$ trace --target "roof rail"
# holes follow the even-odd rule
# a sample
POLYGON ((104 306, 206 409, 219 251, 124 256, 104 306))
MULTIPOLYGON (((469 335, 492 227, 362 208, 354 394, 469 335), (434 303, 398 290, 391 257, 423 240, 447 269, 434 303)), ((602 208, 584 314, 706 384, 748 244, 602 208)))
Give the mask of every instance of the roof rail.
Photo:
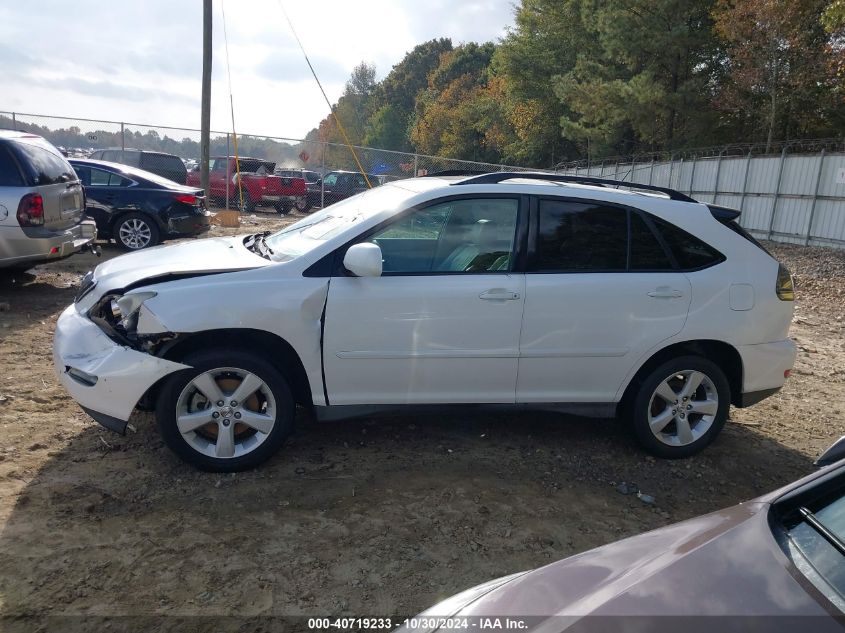
POLYGON ((440 177, 463 176, 476 176, 488 174, 490 172, 478 170, 456 169, 446 170, 428 173, 425 175, 419 177, 428 177, 435 178, 440 177))
POLYGON ((584 176, 573 176, 549 173, 527 172, 493 172, 472 177, 453 183, 451 185, 493 184, 512 179, 523 179, 542 180, 556 182, 593 185, 614 188, 624 187, 631 189, 637 189, 665 194, 672 200, 697 203, 698 201, 682 193, 670 188, 624 181, 584 176))

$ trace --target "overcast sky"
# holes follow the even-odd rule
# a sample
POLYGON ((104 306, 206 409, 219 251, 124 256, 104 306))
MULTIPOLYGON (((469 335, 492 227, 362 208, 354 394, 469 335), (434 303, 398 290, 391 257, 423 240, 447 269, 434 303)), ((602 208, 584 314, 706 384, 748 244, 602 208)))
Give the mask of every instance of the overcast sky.
MULTIPOLYGON (((202 37, 202 0, 31 0, 27 2, 4 2, 0 7, 0 110, 106 119, 199 128, 202 37)), ((329 112, 284 19, 279 3, 283 3, 331 100, 336 102, 353 67, 363 60, 376 65, 379 80, 417 44, 436 37, 450 37, 455 42, 498 40, 513 22, 513 0, 214 0, 214 56, 212 94, 212 130, 231 130, 221 2, 225 3, 237 132, 301 138, 329 112)))

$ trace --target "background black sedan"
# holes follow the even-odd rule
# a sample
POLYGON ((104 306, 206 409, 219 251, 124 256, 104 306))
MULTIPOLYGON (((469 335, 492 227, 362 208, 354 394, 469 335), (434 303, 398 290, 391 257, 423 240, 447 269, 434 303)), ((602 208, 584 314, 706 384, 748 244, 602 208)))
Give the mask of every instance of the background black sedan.
POLYGON ((203 190, 176 183, 149 172, 121 164, 87 159, 69 159, 79 177, 85 190, 87 214, 95 219, 99 237, 114 239, 118 246, 126 250, 137 250, 153 246, 168 238, 198 235, 209 230, 211 214, 206 210, 203 190))

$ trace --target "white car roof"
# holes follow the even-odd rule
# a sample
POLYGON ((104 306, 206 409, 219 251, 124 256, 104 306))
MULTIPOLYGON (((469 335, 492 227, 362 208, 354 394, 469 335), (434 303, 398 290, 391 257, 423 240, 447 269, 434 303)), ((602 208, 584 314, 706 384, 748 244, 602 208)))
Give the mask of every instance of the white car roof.
POLYGON ((30 138, 43 138, 38 135, 27 132, 11 130, 0 130, 0 139, 30 138))

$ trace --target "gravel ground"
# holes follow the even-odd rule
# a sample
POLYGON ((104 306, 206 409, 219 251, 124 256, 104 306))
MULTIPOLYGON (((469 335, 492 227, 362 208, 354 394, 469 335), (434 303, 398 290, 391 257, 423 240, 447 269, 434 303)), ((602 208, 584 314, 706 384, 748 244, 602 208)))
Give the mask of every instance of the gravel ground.
MULTIPOLYGON (((302 420, 286 449, 257 471, 225 476, 197 472, 180 462, 162 445, 148 413, 133 420, 138 432, 122 438, 94 424, 65 393, 52 373, 51 342, 56 317, 72 299, 81 274, 97 263, 91 255, 79 255, 17 279, 0 281, 0 533, 0 612, 5 616, 119 616, 410 615, 463 588, 754 497, 810 472, 812 459, 845 431, 845 252, 769 244, 770 249, 795 272, 799 295, 792 333, 801 349, 793 377, 782 392, 751 409, 735 410, 721 437, 700 456, 681 462, 654 460, 638 450, 621 423, 539 414, 460 414, 436 417, 388 417, 318 425, 302 420), (621 482, 634 483, 656 503, 618 492, 621 482)), ((214 228, 214 236, 278 227, 290 220, 259 213, 239 230, 214 228)), ((210 620, 188 620, 199 630, 210 620)), ((120 254, 108 246, 103 257, 120 254)), ((36 627, 26 620, 21 631, 36 627)))

